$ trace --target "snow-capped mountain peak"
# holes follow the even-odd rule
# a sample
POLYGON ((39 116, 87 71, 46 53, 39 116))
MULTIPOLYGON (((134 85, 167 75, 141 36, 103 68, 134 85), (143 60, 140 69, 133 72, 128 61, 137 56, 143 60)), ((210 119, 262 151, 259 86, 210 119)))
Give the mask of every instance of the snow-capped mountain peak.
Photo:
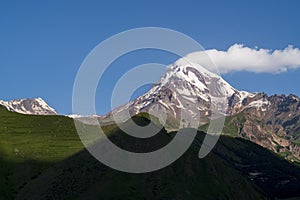
POLYGON ((7 110, 14 112, 25 114, 40 115, 57 115, 57 112, 51 107, 41 98, 27 98, 25 99, 21 99, 8 101, 4 101, 0 100, 0 105, 4 106, 7 110))
MULTIPOLYGON (((199 119, 199 117, 204 124, 208 121, 212 113, 212 106, 220 108, 220 113, 230 113, 230 106, 228 102, 234 94, 237 101, 240 102, 245 98, 254 94, 242 91, 241 92, 234 88, 219 75, 216 73, 207 69, 190 58, 189 56, 188 59, 184 58, 177 60, 174 64, 170 65, 166 73, 148 92, 129 103, 114 110, 113 113, 118 114, 118 118, 122 119, 122 113, 127 109, 132 116, 141 112, 153 112, 153 106, 158 112, 157 117, 161 116, 161 111, 166 110, 169 118, 179 120, 182 112, 186 112, 195 119, 199 119)), ((103 117, 111 117, 111 113, 110 113, 103 117)), ((155 112, 150 114, 155 115, 155 112)))

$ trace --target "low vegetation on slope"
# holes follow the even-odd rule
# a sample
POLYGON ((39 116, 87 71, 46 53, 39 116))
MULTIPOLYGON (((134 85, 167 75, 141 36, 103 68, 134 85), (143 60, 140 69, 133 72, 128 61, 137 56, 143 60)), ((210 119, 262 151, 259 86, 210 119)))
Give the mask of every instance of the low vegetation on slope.
POLYGON ((72 119, 61 116, 48 116, 24 115, 7 111, 6 109, 0 106, 0 190, 0 199, 12 199, 13 196, 30 181, 35 178, 52 165, 70 156, 76 152, 83 149, 83 145, 79 139, 72 119))
MULTIPOLYGON (((300 188, 300 168, 278 157, 269 151, 249 141, 242 139, 222 136, 213 151, 204 159, 198 159, 198 152, 204 136, 204 132, 199 132, 194 143, 181 158, 169 166, 155 172, 143 174, 131 174, 116 171, 100 163, 91 156, 83 147, 77 135, 72 119, 60 116, 30 116, 13 113, 0 109, 0 163, 0 199, 146 199, 255 199, 279 197, 286 198, 300 195, 298 188, 300 188)), ((163 128, 157 135, 147 139, 138 139, 127 135, 114 125, 104 127, 111 140, 122 148, 136 152, 146 152, 160 148, 172 140, 176 132, 167 133, 163 128)), ((133 118, 139 125, 146 125, 150 122, 148 116, 142 114, 133 118)))

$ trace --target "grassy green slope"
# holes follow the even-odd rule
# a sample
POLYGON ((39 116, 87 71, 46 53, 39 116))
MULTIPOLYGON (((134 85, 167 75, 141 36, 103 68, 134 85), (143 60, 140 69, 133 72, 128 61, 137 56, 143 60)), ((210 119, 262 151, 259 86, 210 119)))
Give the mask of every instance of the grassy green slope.
POLYGON ((0 107, 0 181, 0 199, 11 199, 14 194, 23 187, 31 180, 35 178, 44 171, 43 170, 64 159, 70 156, 84 147, 78 137, 75 129, 73 120, 62 116, 36 116, 24 115, 7 111, 4 107, 0 107))
MULTIPOLYGON (((198 159, 198 151, 204 137, 204 133, 199 132, 194 143, 182 157, 169 166, 155 172, 143 174, 130 174, 116 171, 105 166, 97 161, 85 150, 59 163, 48 170, 21 190, 16 199, 33 199, 37 198, 44 199, 260 199, 278 197, 288 197, 300 195, 299 191, 296 189, 300 187, 300 169, 284 160, 267 150, 249 141, 238 138, 235 139, 227 136, 222 136, 213 151, 205 159, 198 159), (37 189, 41 185, 43 185, 42 189, 37 189)), ((120 130, 116 128, 109 138, 120 147, 136 152, 142 152, 157 149, 169 142, 176 133, 167 134, 164 129, 158 134, 148 139, 137 139, 126 135, 120 130)), ((148 119, 135 116, 135 120, 141 125, 148 123, 148 119)))
MULTIPOLYGON (((217 145, 209 156, 201 160, 197 156, 204 135, 201 131, 198 135, 196 141, 182 157, 171 165, 156 172, 144 174, 129 174, 116 171, 105 166, 93 158, 83 147, 76 133, 73 120, 63 116, 31 116, 12 113, 0 107, 0 199, 132 199, 259 199, 265 196, 273 196, 286 197, 298 195, 297 190, 300 186, 300 173, 299 168, 279 158, 265 149, 245 140, 222 136, 217 145), (254 176, 250 174, 258 171, 262 174, 254 176)), ((137 152, 146 152, 160 148, 171 140, 175 133, 168 133, 164 130, 147 140, 134 138, 127 135, 113 124, 104 128, 112 141, 122 148, 137 152)), ((147 125, 149 121, 149 116, 142 114, 133 118, 140 125, 147 125)))
MULTIPOLYGON (((238 137, 241 129, 242 129, 243 125, 244 124, 246 120, 245 118, 245 114, 243 113, 239 113, 239 114, 231 116, 227 116, 225 119, 224 126, 222 132, 224 135, 228 135, 234 137, 238 137)), ((198 129, 201 131, 207 132, 209 124, 205 124, 198 129)))
MULTIPOLYGON (((16 199, 124 199, 227 199, 260 199, 262 196, 261 192, 245 177, 225 160, 221 159, 219 155, 215 154, 210 154, 206 159, 200 160, 197 158, 199 148, 195 143, 184 156, 171 165, 155 172, 143 174, 131 174, 116 171, 105 166, 93 158, 87 151, 83 151, 49 169, 43 174, 22 189, 16 199), (41 189, 37 189, 40 185, 44 185, 41 189)), ((114 134, 110 135, 112 141, 122 148, 137 152, 145 151, 162 146, 167 143, 172 139, 172 135, 167 134, 164 130, 146 142, 143 146, 139 145, 143 139, 138 140, 127 136, 120 130, 116 129, 114 134)), ((138 118, 140 125, 143 119, 138 118)), ((197 139, 202 140, 203 134, 197 139)))

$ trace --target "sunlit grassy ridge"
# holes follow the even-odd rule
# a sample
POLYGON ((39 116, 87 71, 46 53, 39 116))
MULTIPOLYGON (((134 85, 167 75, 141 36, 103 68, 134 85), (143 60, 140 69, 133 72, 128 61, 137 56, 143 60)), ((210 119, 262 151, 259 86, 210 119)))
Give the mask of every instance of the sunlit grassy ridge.
POLYGON ((0 107, 0 181, 0 196, 10 199, 12 194, 11 191, 17 191, 31 179, 39 175, 43 170, 64 159, 70 156, 76 152, 83 149, 83 145, 79 139, 75 128, 73 120, 67 117, 59 116, 48 116, 24 115, 7 111, 4 107, 0 107))
POLYGON ((2 108, 0 111, 0 144, 1 153, 5 155, 6 159, 15 161, 33 160, 47 162, 56 162, 66 157, 83 148, 82 144, 78 137, 73 120, 67 117, 59 116, 48 116, 26 115, 10 112, 2 108))

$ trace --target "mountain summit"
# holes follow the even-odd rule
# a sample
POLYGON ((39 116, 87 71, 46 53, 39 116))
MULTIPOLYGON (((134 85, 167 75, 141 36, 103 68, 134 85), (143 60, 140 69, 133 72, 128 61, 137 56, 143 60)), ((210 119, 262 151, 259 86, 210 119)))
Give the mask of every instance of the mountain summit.
POLYGON ((181 118, 182 112, 192 116, 196 120, 200 120, 200 124, 207 123, 211 117, 213 108, 218 110, 219 113, 226 115, 232 113, 233 106, 229 102, 232 96, 235 95, 235 103, 241 103, 246 97, 255 96, 255 93, 251 93, 243 91, 239 91, 233 87, 217 74, 196 63, 195 55, 192 57, 182 58, 176 61, 174 64, 170 65, 167 72, 148 92, 129 103, 116 109, 111 113, 109 113, 103 118, 110 118, 112 113, 117 114, 118 118, 122 118, 123 114, 129 110, 130 115, 133 116, 142 112, 147 112, 160 118, 163 111, 167 116, 167 125, 174 124, 178 124, 181 118))
POLYGON ((169 66, 167 73, 145 94, 126 104, 117 108, 100 119, 105 122, 114 120, 112 115, 117 116, 118 120, 127 120, 129 111, 130 117, 140 113, 147 112, 165 121, 165 128, 168 130, 173 130, 179 127, 179 123, 183 123, 185 127, 189 127, 189 122, 180 121, 182 114, 187 114, 198 120, 200 125, 207 124, 213 116, 212 112, 213 108, 223 115, 228 116, 223 131, 224 134, 233 134, 240 137, 246 138, 281 155, 290 160, 300 160, 300 99, 295 95, 277 95, 269 96, 264 93, 252 93, 235 89, 220 76, 203 67, 197 63, 197 56, 202 56, 194 52, 192 56, 188 55, 187 58, 181 58, 173 64, 169 66))
POLYGON ((7 110, 24 114, 39 115, 57 115, 57 112, 52 108, 41 98, 25 98, 27 99, 12 100, 7 102, 5 101, 0 100, 0 105, 5 107, 7 110))

